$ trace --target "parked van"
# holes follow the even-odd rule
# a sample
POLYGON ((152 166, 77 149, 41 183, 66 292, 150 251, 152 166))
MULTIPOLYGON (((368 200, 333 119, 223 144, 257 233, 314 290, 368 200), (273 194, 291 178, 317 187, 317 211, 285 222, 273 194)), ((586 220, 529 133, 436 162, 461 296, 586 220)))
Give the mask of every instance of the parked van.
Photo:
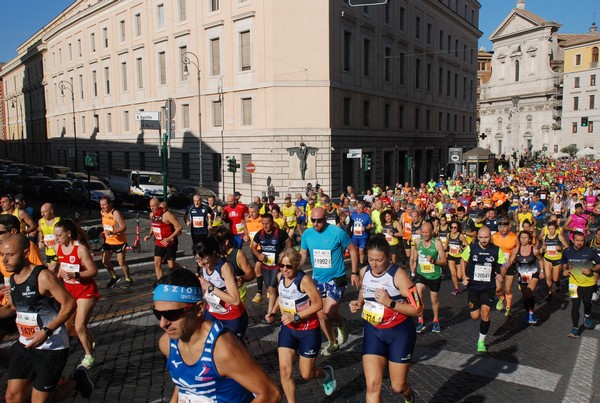
POLYGON ((52 165, 47 165, 43 167, 43 175, 49 177, 53 179, 66 179, 66 174, 72 170, 69 167, 52 165))

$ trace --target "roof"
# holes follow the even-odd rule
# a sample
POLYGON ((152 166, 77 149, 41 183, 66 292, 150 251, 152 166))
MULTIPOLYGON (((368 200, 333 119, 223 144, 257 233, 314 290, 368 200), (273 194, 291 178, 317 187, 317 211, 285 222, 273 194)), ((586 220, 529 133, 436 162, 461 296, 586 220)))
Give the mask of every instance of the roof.
POLYGON ((567 47, 596 41, 600 41, 600 34, 596 33, 587 33, 585 34, 558 34, 559 46, 563 47, 567 47))
POLYGON ((513 11, 514 12, 521 15, 526 18, 537 24, 544 26, 545 25, 554 25, 558 24, 557 22, 549 21, 525 9, 522 9, 514 8, 513 11))
POLYGON ((563 25, 559 23, 547 20, 525 9, 514 8, 490 36, 489 39, 493 42, 496 37, 508 34, 515 34, 515 32, 521 32, 533 29, 539 29, 545 27, 552 27, 558 29, 563 25), (528 21, 531 26, 526 28, 524 27, 520 27, 516 30, 505 31, 517 17, 528 21))
POLYGON ((463 154, 463 159, 468 159, 468 157, 476 157, 479 159, 486 159, 492 154, 493 154, 490 150, 482 148, 483 147, 476 147, 464 153, 463 154))

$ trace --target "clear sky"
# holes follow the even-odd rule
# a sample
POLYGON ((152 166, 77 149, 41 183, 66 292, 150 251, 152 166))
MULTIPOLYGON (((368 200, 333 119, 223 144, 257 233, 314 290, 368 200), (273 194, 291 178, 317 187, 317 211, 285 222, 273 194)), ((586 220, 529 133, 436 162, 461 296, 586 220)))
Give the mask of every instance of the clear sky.
MULTIPOLYGON (((0 4, 3 16, 0 26, 0 61, 8 61, 16 56, 16 48, 71 4, 74 0, 1 0, 0 4)), ((596 0, 526 0, 526 9, 546 19, 563 23, 560 33, 583 33, 587 31, 593 21, 595 12, 596 23, 600 26, 600 1, 596 0)), ((516 4, 516 0, 479 0, 482 6, 480 13, 480 29, 483 33, 479 46, 484 46, 491 51, 493 45, 486 39, 498 26, 516 4)), ((275 0, 262 0, 266 1, 277 1, 275 0)))

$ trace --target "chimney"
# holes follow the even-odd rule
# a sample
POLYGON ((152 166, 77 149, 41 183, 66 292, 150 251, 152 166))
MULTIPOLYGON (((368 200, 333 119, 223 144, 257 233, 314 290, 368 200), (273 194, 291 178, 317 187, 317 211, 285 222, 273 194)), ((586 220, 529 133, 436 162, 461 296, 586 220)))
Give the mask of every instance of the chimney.
POLYGON ((596 34, 597 32, 597 26, 595 22, 594 21, 589 29, 589 33, 592 34, 596 34))
POLYGON ((517 9, 525 9, 525 0, 518 0, 516 6, 517 9))

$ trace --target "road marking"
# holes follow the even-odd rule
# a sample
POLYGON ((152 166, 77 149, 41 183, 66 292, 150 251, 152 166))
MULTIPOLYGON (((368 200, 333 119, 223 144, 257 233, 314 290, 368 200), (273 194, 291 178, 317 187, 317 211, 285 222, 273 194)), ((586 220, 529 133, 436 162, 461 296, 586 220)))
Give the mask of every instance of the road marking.
POLYGON ((594 398, 594 381, 595 367, 597 359, 600 341, 597 338, 583 337, 579 339, 581 342, 574 367, 570 377, 568 385, 563 402, 592 402, 594 398))
POLYGON ((115 322, 121 321, 125 321, 133 319, 142 316, 152 315, 152 310, 146 310, 131 314, 127 314, 119 316, 115 316, 111 318, 99 321, 100 322, 95 322, 89 325, 90 328, 101 326, 107 324, 111 324, 115 322))
MULTIPOLYGON (((481 355, 473 355, 429 348, 425 348, 417 347, 416 351, 415 362, 418 364, 431 365, 453 370, 464 372, 476 375, 532 387, 543 390, 553 392, 561 378, 562 375, 529 366, 519 364, 515 362, 504 361, 481 355), (426 357, 421 360, 420 357, 426 357)), ((588 365, 587 369, 591 375, 591 369, 588 365)))

